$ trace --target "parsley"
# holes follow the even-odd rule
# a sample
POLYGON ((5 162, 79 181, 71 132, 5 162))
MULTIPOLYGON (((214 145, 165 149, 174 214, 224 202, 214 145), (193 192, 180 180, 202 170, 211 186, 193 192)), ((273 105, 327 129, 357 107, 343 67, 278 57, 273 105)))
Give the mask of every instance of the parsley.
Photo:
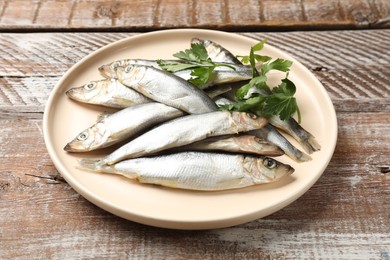
POLYGON ((252 68, 252 73, 253 77, 259 76, 259 74, 256 68, 256 62, 268 62, 272 58, 268 56, 264 56, 260 55, 254 53, 257 51, 259 51, 263 49, 264 45, 267 41, 265 38, 264 40, 251 47, 249 56, 237 56, 241 58, 241 62, 245 64, 250 63, 250 64, 252 68))
POLYGON ((281 59, 279 58, 271 62, 264 63, 261 69, 261 73, 262 75, 266 75, 270 70, 278 70, 283 72, 287 72, 289 71, 292 64, 292 61, 281 59))
MULTIPOLYGON (((248 112, 267 117, 274 116, 279 116, 283 121, 297 113, 299 122, 302 120, 295 96, 296 88, 293 82, 288 79, 288 73, 292 65, 291 61, 278 58, 274 60, 270 57, 255 53, 262 50, 267 40, 265 39, 251 47, 250 52, 248 56, 238 56, 244 64, 250 64, 252 69, 252 79, 246 84, 239 88, 236 92, 237 101, 231 104, 220 106, 220 109, 248 112), (282 80, 281 84, 272 88, 267 85, 267 74, 273 70, 278 70, 286 73, 286 77, 282 80), (261 62, 261 67, 259 71, 256 65, 261 62), (252 91, 254 87, 257 91, 252 91)), ((171 72, 175 72, 183 70, 191 70, 191 77, 188 81, 197 86, 205 85, 210 81, 213 76, 215 68, 219 66, 226 66, 235 69, 227 64, 214 63, 209 57, 206 48, 201 44, 193 43, 190 48, 172 55, 180 60, 175 61, 169 60, 158 60, 157 62, 162 69, 171 72)))
POLYGON ((294 95, 296 91, 296 87, 293 82, 286 77, 279 86, 272 88, 272 94, 266 97, 264 109, 264 113, 274 115, 279 115, 280 119, 285 120, 289 118, 296 112, 298 116, 298 122, 301 122, 301 116, 300 111, 295 98, 294 95))
POLYGON ((264 76, 257 76, 255 77, 254 77, 246 84, 242 86, 238 89, 236 93, 236 97, 240 100, 242 100, 246 99, 246 96, 249 90, 253 87, 257 87, 258 89, 262 89, 267 92, 268 95, 269 89, 267 85, 266 84, 266 79, 268 79, 264 76))
POLYGON ((198 65, 196 64, 184 63, 179 61, 163 60, 158 60, 157 62, 160 67, 167 71, 171 72, 175 72, 183 70, 192 69, 198 67, 198 65))
POLYGON ((203 45, 202 44, 192 43, 191 45, 191 49, 186 49, 185 51, 181 51, 173 55, 173 56, 182 60, 184 60, 192 62, 197 62, 201 63, 205 61, 210 61, 208 62, 212 63, 211 59, 209 59, 207 51, 203 45))
POLYGON ((211 78, 212 78, 214 69, 219 66, 225 66, 230 68, 234 70, 234 67, 224 64, 214 63, 209 57, 206 48, 202 44, 192 43, 190 48, 172 55, 180 60, 176 61, 169 61, 159 60, 157 61, 160 67, 164 70, 171 72, 175 72, 183 70, 191 69, 192 71, 190 75, 192 76, 188 81, 197 86, 200 86, 208 83, 211 78))
POLYGON ((280 58, 273 60, 269 57, 255 54, 256 51, 260 51, 266 42, 266 40, 264 40, 251 47, 249 56, 240 56, 242 63, 250 63, 252 70, 252 79, 246 84, 239 88, 236 92, 236 97, 238 101, 228 105, 224 105, 219 108, 223 109, 250 112, 262 116, 270 117, 279 115, 280 119, 285 120, 291 117, 297 112, 298 118, 298 122, 301 122, 301 115, 294 95, 296 91, 294 83, 287 78, 292 62, 288 60, 280 59, 280 58), (271 89, 267 84, 267 73, 272 70, 276 70, 286 72, 286 78, 282 80, 281 84, 271 89), (260 72, 256 69, 256 62, 263 62, 260 72), (259 90, 254 93, 248 93, 254 87, 259 90))
POLYGON ((264 116, 266 117, 271 115, 266 115, 264 112, 264 107, 266 97, 258 95, 249 98, 245 100, 241 100, 230 104, 227 104, 219 106, 219 109, 224 110, 236 111, 243 112, 249 112, 260 116, 264 116))

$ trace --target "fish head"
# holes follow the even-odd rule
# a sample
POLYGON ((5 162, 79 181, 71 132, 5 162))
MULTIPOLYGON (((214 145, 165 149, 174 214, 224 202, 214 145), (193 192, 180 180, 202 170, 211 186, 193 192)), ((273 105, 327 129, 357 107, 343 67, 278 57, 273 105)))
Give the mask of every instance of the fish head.
POLYGON ((294 169, 290 165, 284 164, 276 160, 269 157, 260 157, 256 160, 255 164, 250 167, 250 172, 254 182, 262 183, 273 182, 293 173, 294 169))
POLYGON ((110 85, 111 84, 112 84, 111 80, 105 80, 91 81, 84 85, 80 87, 78 87, 72 88, 67 91, 66 90, 66 94, 69 98, 82 102, 95 103, 97 103, 93 101, 96 100, 100 99, 105 96, 105 92, 106 94, 110 85))
POLYGON ((129 60, 125 59, 121 60, 115 61, 114 62, 100 66, 98 69, 102 76, 109 79, 110 78, 116 78, 116 68, 121 67, 125 67, 129 65, 129 60))
POLYGON ((87 129, 80 133, 70 142, 64 147, 64 150, 68 152, 85 152, 97 149, 102 142, 102 136, 99 132, 99 128, 94 126, 87 129))
POLYGON ((136 85, 144 78, 146 71, 148 68, 147 66, 133 65, 129 65, 125 67, 118 66, 120 67, 115 68, 116 76, 119 81, 123 84, 127 86, 134 86, 136 85))
POLYGON ((251 113, 241 112, 231 112, 232 114, 232 118, 235 123, 235 124, 243 126, 247 128, 246 131, 248 131, 261 128, 265 125, 266 125, 268 121, 266 118, 257 116, 257 115, 251 113))

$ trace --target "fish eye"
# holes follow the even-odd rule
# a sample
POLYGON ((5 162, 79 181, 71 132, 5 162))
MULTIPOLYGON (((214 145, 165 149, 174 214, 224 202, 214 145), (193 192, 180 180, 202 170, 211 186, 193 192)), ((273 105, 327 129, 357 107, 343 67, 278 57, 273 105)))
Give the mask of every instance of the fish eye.
POLYGON ((120 62, 116 61, 118 62, 114 62, 112 65, 112 68, 115 69, 119 67, 120 66, 120 62))
POLYGON ((270 158, 265 158, 263 162, 264 166, 265 166, 270 169, 271 169, 275 168, 277 164, 276 161, 270 158))
POLYGON ((78 140, 82 141, 87 139, 87 134, 83 132, 84 133, 80 133, 77 138, 78 140))
POLYGON ((126 74, 127 73, 131 70, 132 66, 127 66, 125 69, 126 74))
POLYGON ((85 89, 90 90, 94 89, 96 86, 96 82, 91 82, 85 85, 85 89))

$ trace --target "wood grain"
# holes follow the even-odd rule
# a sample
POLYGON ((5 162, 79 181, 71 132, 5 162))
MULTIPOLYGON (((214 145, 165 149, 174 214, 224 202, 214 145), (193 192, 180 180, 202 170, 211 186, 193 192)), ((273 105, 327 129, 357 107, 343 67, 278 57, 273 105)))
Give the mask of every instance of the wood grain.
POLYGON ((255 259, 264 258, 321 258, 325 256, 330 258, 355 259, 379 258, 387 254, 390 244, 389 237, 388 214, 390 190, 389 175, 380 173, 378 166, 388 162, 389 146, 385 141, 389 141, 390 121, 388 114, 361 113, 357 118, 349 113, 338 113, 340 128, 339 140, 333 159, 321 179, 301 198, 286 208, 270 216, 246 224, 220 230, 202 231, 175 231, 149 227, 123 220, 97 208, 85 200, 60 179, 47 154, 42 139, 41 120, 31 119, 2 119, 2 143, 7 140, 0 153, 7 156, 0 158, 0 214, 2 221, 0 254, 6 259, 18 257, 24 259, 32 255, 42 258, 116 257, 121 258, 134 257, 160 259, 218 259, 243 258, 255 259), (357 120, 361 122, 358 128, 348 127, 357 120), (372 125, 376 125, 374 133, 366 129, 373 129, 372 125), (17 134, 13 133, 15 129, 22 129, 17 134))
POLYGON ((127 221, 103 211, 87 201, 72 189, 61 177, 53 165, 44 145, 42 129, 42 116, 47 99, 55 84, 72 65, 91 52, 111 42, 137 34, 131 33, 52 33, 0 34, 0 255, 2 259, 73 259, 77 258, 186 259, 390 259, 390 176, 388 171, 390 150, 390 84, 389 80, 390 56, 390 30, 356 30, 352 31, 261 33, 243 33, 255 39, 267 38, 270 44, 294 56, 314 73, 323 84, 331 97, 336 109, 338 120, 338 141, 334 155, 324 174, 314 186, 299 199, 287 207, 265 218, 231 228, 203 231, 182 231, 154 228, 127 221))
POLYGON ((44 0, 31 1, 21 0, 4 0, 0 5, 0 30, 75 30, 121 30, 144 31, 177 27, 216 28, 235 31, 246 30, 280 30, 317 29, 378 28, 390 28, 390 3, 386 0, 345 0, 341 1, 333 0, 264 0, 260 1, 248 0, 226 0, 222 1, 212 0, 183 1, 177 0, 155 0, 139 1, 113 0, 109 1, 93 0, 75 0, 71 1, 57 0, 50 1, 44 0))
MULTIPOLYGON (((268 38, 268 43, 292 55, 312 71, 324 85, 338 111, 390 111, 390 93, 389 86, 390 56, 385 54, 390 52, 390 30, 373 30, 369 31, 318 32, 264 33, 254 34, 244 33, 243 35, 257 39, 268 38)), ((75 33, 59 34, 54 33, 50 34, 0 34, 0 41, 0 82, 4 84, 0 91, 0 100, 3 105, 19 105, 28 104, 43 105, 54 85, 67 70, 79 60, 95 50, 109 43, 134 35, 130 33, 75 33)))

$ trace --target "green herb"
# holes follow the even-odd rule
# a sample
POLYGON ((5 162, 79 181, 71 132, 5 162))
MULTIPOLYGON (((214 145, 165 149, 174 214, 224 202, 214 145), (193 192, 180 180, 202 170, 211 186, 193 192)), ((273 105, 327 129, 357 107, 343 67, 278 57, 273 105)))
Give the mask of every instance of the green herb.
POLYGON ((190 49, 186 49, 185 51, 181 51, 173 55, 173 56, 182 60, 187 60, 185 61, 204 63, 202 62, 209 61, 212 65, 212 63, 211 59, 209 59, 207 51, 203 45, 201 44, 192 43, 190 49))
POLYGON ((279 86, 272 88, 272 94, 267 97, 265 102, 264 111, 266 114, 279 115, 280 119, 285 120, 289 118, 296 112, 298 116, 298 122, 301 122, 301 118, 300 111, 295 98, 294 95, 296 91, 296 88, 293 82, 286 77, 279 86))
POLYGON ((201 44, 192 43, 191 48, 179 52, 173 55, 175 57, 181 59, 178 61, 169 61, 159 60, 157 61, 160 67, 165 70, 171 72, 175 72, 188 69, 192 69, 191 76, 194 76, 190 80, 187 80, 197 86, 200 86, 208 83, 211 78, 212 78, 214 69, 219 66, 225 66, 230 68, 234 70, 234 67, 224 64, 214 63, 209 57, 206 48, 201 44))
POLYGON ((257 96, 253 96, 247 99, 229 104, 219 106, 219 109, 222 110, 238 111, 243 112, 248 112, 261 116, 271 116, 264 113, 264 109, 265 101, 266 97, 258 95, 257 96))
POLYGON ((249 56, 240 56, 242 63, 250 63, 252 70, 252 78, 249 82, 238 89, 236 93, 236 97, 238 101, 232 104, 222 106, 219 108, 230 110, 251 112, 261 116, 266 116, 266 117, 278 115, 282 120, 285 120, 297 113, 299 123, 301 120, 301 115, 294 95, 296 91, 294 83, 287 78, 292 62, 288 60, 280 59, 279 58, 272 61, 271 57, 255 54, 255 52, 261 50, 266 42, 266 40, 264 40, 251 47, 249 56), (281 84, 271 89, 267 84, 267 73, 272 70, 276 70, 286 72, 286 78, 282 80, 281 84), (260 72, 256 69, 256 62, 263 62, 260 72), (249 91, 254 88, 258 89, 253 93, 249 93, 249 91))
POLYGON ((273 88, 270 92, 270 94, 263 94, 255 93, 250 97, 246 99, 242 99, 234 103, 220 106, 220 109, 225 110, 237 111, 246 112, 250 112, 258 115, 267 117, 280 115, 278 116, 283 120, 290 118, 296 111, 298 116, 298 122, 302 121, 299 109, 297 105, 296 99, 294 96, 296 88, 293 82, 286 78, 285 78, 279 86, 273 88))
POLYGON ((267 80, 266 76, 257 76, 255 77, 254 77, 246 84, 242 86, 238 89, 236 93, 236 97, 240 100, 246 99, 247 98, 246 96, 248 92, 252 87, 256 87, 265 91, 267 93, 265 94, 270 94, 271 92, 266 84, 266 80, 267 80))
POLYGON ((252 73, 253 77, 259 76, 259 74, 256 68, 256 63, 259 62, 268 62, 272 58, 268 56, 264 56, 260 55, 254 53, 257 51, 259 51, 263 49, 264 45, 267 41, 265 38, 264 40, 251 47, 249 56, 237 56, 241 58, 241 62, 242 62, 245 64, 251 63, 250 64, 252 68, 252 73))
MULTIPOLYGON (((250 52, 248 56, 238 56, 244 64, 250 64, 252 71, 252 78, 249 82, 238 89, 236 93, 237 101, 231 104, 220 106, 220 109, 248 112, 267 117, 278 115, 283 121, 297 113, 299 123, 301 119, 300 113, 295 96, 296 88, 293 82, 288 79, 288 73, 292 65, 292 61, 281 59, 279 58, 274 60, 270 57, 257 54, 255 53, 262 50, 267 40, 265 39, 251 47, 250 52), (267 85, 267 74, 272 70, 276 70, 286 72, 286 78, 282 80, 281 84, 272 88, 267 85), (256 68, 261 61, 260 71, 256 68), (252 91, 254 87, 257 91, 252 91)), ((187 80, 195 85, 200 86, 208 83, 213 76, 214 69, 219 66, 226 66, 235 69, 227 64, 214 63, 209 57, 206 48, 201 44, 191 44, 191 48, 172 55, 180 60, 174 61, 158 60, 159 66, 166 71, 173 72, 190 69, 192 78, 187 80)))
POLYGON ((160 67, 167 71, 172 72, 174 72, 195 68, 200 66, 196 64, 185 63, 177 61, 163 60, 158 60, 157 62, 160 67))
POLYGON ((262 75, 266 75, 270 70, 278 70, 283 72, 287 72, 289 71, 291 66, 292 66, 292 61, 281 59, 279 58, 271 62, 264 63, 261 68, 261 73, 262 75))

